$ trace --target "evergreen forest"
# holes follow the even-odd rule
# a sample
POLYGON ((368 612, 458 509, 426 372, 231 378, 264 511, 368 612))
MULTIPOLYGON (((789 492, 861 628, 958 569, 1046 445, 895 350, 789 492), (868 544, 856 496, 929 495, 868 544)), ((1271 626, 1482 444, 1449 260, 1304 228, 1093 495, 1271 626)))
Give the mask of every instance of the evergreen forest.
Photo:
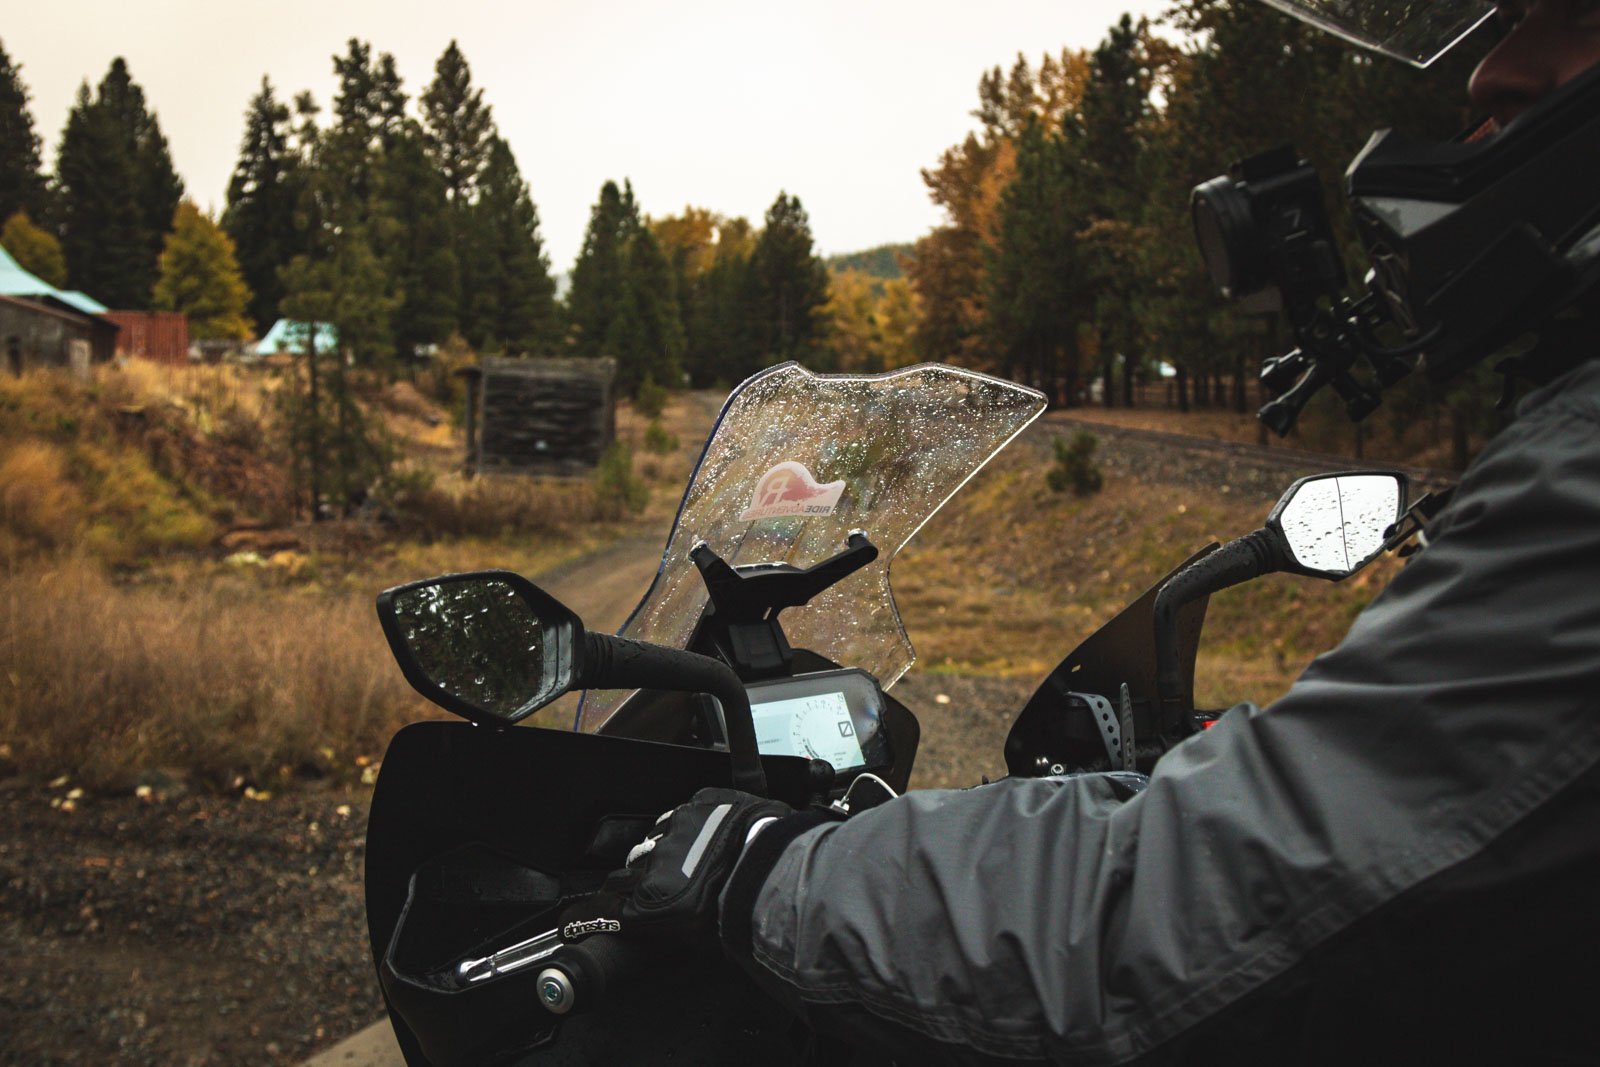
MULTIPOLYGON (((1243 157, 1286 143, 1316 164, 1341 227, 1337 177, 1373 129, 1389 125, 1438 137, 1465 123, 1460 64, 1419 72, 1360 54, 1248 0, 1177 0, 1156 24, 1123 16, 1095 48, 1017 57, 978 74, 972 129, 958 145, 932 146, 922 180, 943 221, 916 241, 823 260, 799 195, 779 189, 760 220, 693 206, 660 218, 644 214, 626 174, 598 189, 569 289, 559 301, 535 198, 460 47, 450 42, 420 92, 409 94, 392 57, 355 38, 331 61, 338 89, 326 104, 263 80, 245 107, 238 159, 217 219, 188 206, 155 110, 122 58, 79 92, 63 127, 54 172, 45 171, 22 69, 0 46, 0 214, 6 246, 31 271, 117 308, 187 310, 214 336, 261 335, 280 316, 311 323, 337 337, 350 367, 391 376, 438 352, 616 358, 621 389, 726 385, 777 361, 797 359, 818 370, 877 371, 921 360, 947 361, 1035 384, 1060 404, 1134 404, 1140 382, 1170 381, 1175 405, 1253 406, 1253 367, 1286 343, 1283 323, 1223 305, 1207 281, 1189 229, 1189 190, 1243 157)), ((1392 403, 1398 419, 1429 406, 1450 411, 1460 433, 1490 418, 1466 390, 1444 395, 1417 384, 1392 403)), ((1352 269, 1360 265, 1353 233, 1342 230, 1352 269)))

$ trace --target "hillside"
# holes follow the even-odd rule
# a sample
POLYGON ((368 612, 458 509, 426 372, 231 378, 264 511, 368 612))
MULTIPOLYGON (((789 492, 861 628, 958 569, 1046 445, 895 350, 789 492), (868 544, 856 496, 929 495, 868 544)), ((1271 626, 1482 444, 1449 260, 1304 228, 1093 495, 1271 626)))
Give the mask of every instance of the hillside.
POLYGON ((888 280, 904 277, 899 257, 912 255, 915 246, 910 243, 885 244, 862 251, 826 257, 824 262, 831 271, 855 270, 874 278, 888 280))

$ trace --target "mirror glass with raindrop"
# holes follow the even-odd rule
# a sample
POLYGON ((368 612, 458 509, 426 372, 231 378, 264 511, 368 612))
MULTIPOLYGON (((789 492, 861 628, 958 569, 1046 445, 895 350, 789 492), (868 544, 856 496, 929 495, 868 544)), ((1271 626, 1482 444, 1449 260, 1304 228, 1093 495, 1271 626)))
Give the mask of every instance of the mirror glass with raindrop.
POLYGON ((508 721, 543 693, 545 668, 544 629, 530 604, 508 583, 494 578, 427 585, 408 590, 395 598, 394 611, 405 641, 420 668, 444 691, 508 721))
POLYGON ((1350 474, 1310 480, 1300 486, 1280 515, 1281 528, 1297 564, 1314 570, 1340 574, 1352 573, 1371 560, 1382 548, 1386 531, 1400 516, 1402 489, 1400 479, 1390 474, 1350 474))

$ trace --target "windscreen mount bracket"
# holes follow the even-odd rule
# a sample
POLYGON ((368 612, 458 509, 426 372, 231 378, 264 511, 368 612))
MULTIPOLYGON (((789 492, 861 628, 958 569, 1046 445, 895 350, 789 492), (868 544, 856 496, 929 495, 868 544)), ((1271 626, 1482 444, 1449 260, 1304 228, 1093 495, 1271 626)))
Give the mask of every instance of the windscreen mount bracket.
POLYGON ((862 530, 850 531, 846 550, 804 569, 785 563, 764 563, 733 567, 702 541, 689 554, 701 573, 711 602, 700 622, 700 631, 691 647, 706 637, 745 682, 788 674, 793 654, 777 618, 784 608, 802 606, 827 588, 877 559, 878 551, 862 530))

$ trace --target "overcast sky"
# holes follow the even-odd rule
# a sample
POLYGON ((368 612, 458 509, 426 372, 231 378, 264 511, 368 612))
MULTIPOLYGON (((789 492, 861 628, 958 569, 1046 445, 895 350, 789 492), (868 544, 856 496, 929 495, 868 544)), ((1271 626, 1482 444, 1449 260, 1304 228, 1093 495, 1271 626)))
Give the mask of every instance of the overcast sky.
POLYGON ((394 54, 409 96, 420 94, 448 40, 457 39, 531 188, 554 271, 569 272, 599 187, 607 179, 630 178, 645 212, 665 216, 692 204, 757 222, 781 188, 802 198, 821 252, 831 254, 916 238, 939 221, 918 174, 971 128, 979 74, 1024 52, 1035 66, 1043 53, 1096 45, 1123 11, 1155 17, 1166 4, 1128 0, 817 0, 795 5, 746 0, 477 3, 399 0, 159 0, 50 0, 8 5, 0 40, 23 75, 49 167, 78 84, 98 84, 114 55, 124 56, 161 123, 190 197, 220 211, 239 147, 246 104, 265 73, 285 100, 308 88, 326 108, 334 88, 330 57, 353 35, 394 54))

